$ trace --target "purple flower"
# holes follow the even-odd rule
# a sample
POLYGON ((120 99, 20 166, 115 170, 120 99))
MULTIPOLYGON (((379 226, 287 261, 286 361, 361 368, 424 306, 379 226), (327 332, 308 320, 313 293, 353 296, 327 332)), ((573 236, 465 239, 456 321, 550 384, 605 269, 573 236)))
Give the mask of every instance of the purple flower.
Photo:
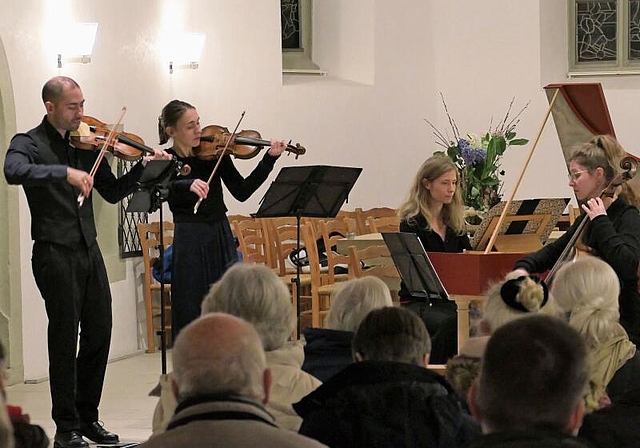
POLYGON ((477 163, 485 159, 486 159, 486 150, 479 148, 473 148, 470 144, 468 140, 464 139, 459 139, 458 143, 458 147, 460 150, 460 154, 464 161, 466 166, 472 166, 477 163))

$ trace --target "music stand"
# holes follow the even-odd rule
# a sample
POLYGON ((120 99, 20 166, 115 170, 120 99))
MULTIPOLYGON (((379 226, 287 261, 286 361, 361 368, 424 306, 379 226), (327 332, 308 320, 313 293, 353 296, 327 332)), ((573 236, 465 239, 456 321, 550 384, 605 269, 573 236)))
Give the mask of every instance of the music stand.
POLYGON ((448 300, 449 296, 429 258, 418 236, 413 233, 389 233, 383 232, 382 236, 389 250, 395 265, 405 286, 408 290, 411 296, 430 302, 432 300, 448 300))
MULTIPOLYGON (((172 175, 175 171, 176 160, 150 160, 146 165, 140 178, 137 183, 137 189, 134 193, 127 207, 126 212, 143 212, 152 213, 159 209, 159 217, 160 221, 159 228, 160 235, 159 240, 159 262, 162 267, 160 277, 160 319, 161 319, 160 330, 156 333, 160 335, 161 343, 162 374, 166 374, 167 368, 166 342, 165 325, 166 320, 165 311, 165 307, 164 256, 164 241, 163 218, 162 202, 167 199, 169 191, 168 185, 172 175)), ((154 341, 148 341, 149 344, 154 341)))
MULTIPOLYGON (((300 254, 300 226, 301 216, 322 218, 335 217, 342 206, 363 168, 318 165, 313 166, 285 167, 280 171, 263 198, 255 217, 296 217, 297 235, 297 253, 300 254)), ((296 307, 298 334, 300 334, 300 264, 296 262, 296 307)))

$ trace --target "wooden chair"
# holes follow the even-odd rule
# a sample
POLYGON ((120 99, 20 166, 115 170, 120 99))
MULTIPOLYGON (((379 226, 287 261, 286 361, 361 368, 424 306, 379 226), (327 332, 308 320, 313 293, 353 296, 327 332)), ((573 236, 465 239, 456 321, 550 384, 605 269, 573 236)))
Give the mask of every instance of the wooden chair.
POLYGON ((323 241, 327 258, 327 283, 331 284, 337 281, 343 281, 347 279, 347 274, 335 274, 336 267, 342 264, 344 267, 348 267, 348 263, 349 259, 347 254, 341 255, 330 248, 337 246, 338 240, 346 238, 350 230, 346 219, 335 218, 335 219, 326 221, 322 220, 318 222, 318 229, 323 241))
MULTIPOLYGON (((334 288, 335 284, 327 284, 327 272, 321 270, 315 234, 312 223, 307 222, 301 226, 302 239, 306 249, 309 262, 309 275, 308 285, 302 284, 301 287, 306 287, 304 291, 301 288, 300 295, 301 303, 310 302, 310 307, 305 307, 301 305, 301 312, 300 319, 304 319, 310 315, 312 327, 319 328, 323 326, 323 317, 327 314, 329 306, 327 300, 330 296, 334 288), (320 299, 325 299, 324 304, 320 299)), ((295 283, 292 292, 294 298, 296 295, 295 283)))
POLYGON ((348 247, 349 255, 349 274, 358 279, 365 276, 375 276, 383 280, 388 285, 391 292, 392 299, 397 305, 399 302, 400 276, 391 256, 388 247, 384 245, 375 245, 360 249, 354 246, 348 247))
MULTIPOLYGON (((297 249, 298 241, 297 221, 295 217, 284 217, 280 218, 265 218, 268 239, 272 254, 272 266, 276 267, 277 272, 279 276, 284 277, 296 273, 296 269, 288 265, 287 261, 290 254, 297 249)), ((300 245, 303 246, 301 241, 300 245)))
POLYGON ((244 262, 253 263, 264 264, 273 268, 271 250, 267 233, 266 227, 262 219, 251 218, 232 222, 232 227, 234 235, 238 238, 240 252, 242 253, 244 262))
POLYGON ((377 217, 369 216, 366 218, 366 222, 369 233, 392 232, 399 232, 400 222, 400 218, 397 216, 377 217))
MULTIPOLYGON (((137 228, 142 248, 144 271, 144 298, 146 314, 147 346, 147 352, 152 354, 155 350, 155 332, 160 329, 160 315, 161 309, 160 300, 155 303, 153 299, 155 290, 160 296, 160 284, 152 275, 152 271, 153 265, 159 255, 160 237, 160 222, 153 222, 151 223, 138 223, 137 228)), ((165 326, 164 330, 169 343, 171 335, 171 284, 164 284, 165 311, 165 326)), ((174 223, 163 221, 163 245, 165 249, 173 242, 173 237, 174 223)))
POLYGON ((365 234, 374 233, 367 222, 367 218, 370 217, 374 218, 395 217, 397 216, 397 210, 387 207, 377 207, 366 210, 359 208, 356 209, 357 215, 358 229, 357 233, 361 235, 365 234))

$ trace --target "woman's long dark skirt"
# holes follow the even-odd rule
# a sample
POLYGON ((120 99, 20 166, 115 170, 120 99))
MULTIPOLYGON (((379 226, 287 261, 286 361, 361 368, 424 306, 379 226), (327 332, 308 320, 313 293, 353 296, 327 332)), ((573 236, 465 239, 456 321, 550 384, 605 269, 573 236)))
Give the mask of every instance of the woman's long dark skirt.
POLYGON ((201 304, 211 285, 217 281, 231 265, 238 261, 237 253, 229 223, 226 218, 210 223, 176 222, 174 233, 171 298, 172 296, 171 315, 172 334, 174 342, 181 329, 201 315, 201 304))

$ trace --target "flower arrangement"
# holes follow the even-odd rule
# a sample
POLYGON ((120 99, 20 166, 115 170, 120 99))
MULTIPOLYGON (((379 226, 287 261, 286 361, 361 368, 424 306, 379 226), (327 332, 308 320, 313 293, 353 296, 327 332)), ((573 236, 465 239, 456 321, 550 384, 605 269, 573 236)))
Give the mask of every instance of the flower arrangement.
POLYGON ((490 122, 488 131, 481 135, 470 133, 461 136, 456 123, 449 112, 444 98, 441 93, 443 105, 454 137, 449 137, 448 133, 443 133, 439 130, 429 121, 425 120, 433 129, 437 144, 445 148, 445 151, 437 151, 433 153, 448 156, 458 166, 460 186, 465 206, 481 212, 485 212, 494 205, 500 202, 502 195, 502 177, 506 173, 501 168, 501 160, 507 148, 511 146, 521 146, 527 144, 529 140, 524 138, 516 138, 515 128, 519 121, 520 116, 528 106, 528 102, 512 119, 510 116, 515 98, 511 101, 504 117, 494 128, 490 122))

